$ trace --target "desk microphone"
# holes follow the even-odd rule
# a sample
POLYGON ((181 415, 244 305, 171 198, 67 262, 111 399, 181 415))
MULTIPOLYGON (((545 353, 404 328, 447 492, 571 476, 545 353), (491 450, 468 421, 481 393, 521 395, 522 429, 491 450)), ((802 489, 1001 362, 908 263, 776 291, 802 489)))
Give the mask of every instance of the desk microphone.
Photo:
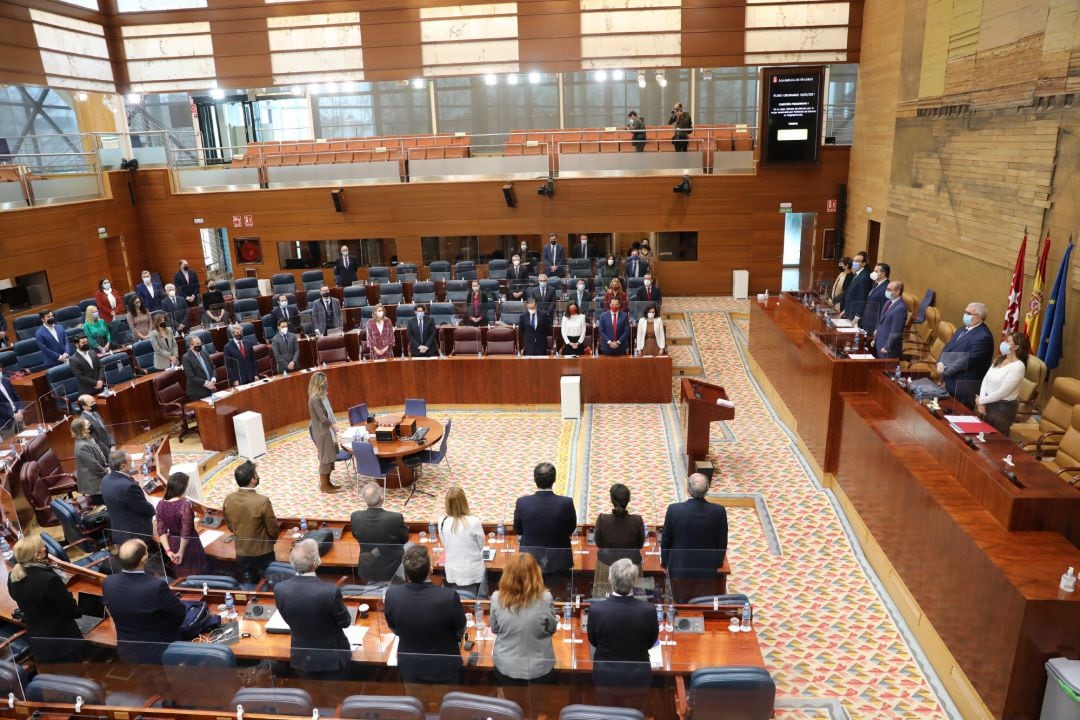
POLYGON ((1026 487, 1021 483, 1014 472, 1010 470, 1006 470, 1005 473, 1006 478, 1015 486, 1022 489, 1026 487))
POLYGON ((100 396, 107 398, 115 395, 116 393, 110 389, 110 385, 108 377, 110 369, 123 366, 123 359, 118 359, 107 366, 102 367, 103 390, 100 396))

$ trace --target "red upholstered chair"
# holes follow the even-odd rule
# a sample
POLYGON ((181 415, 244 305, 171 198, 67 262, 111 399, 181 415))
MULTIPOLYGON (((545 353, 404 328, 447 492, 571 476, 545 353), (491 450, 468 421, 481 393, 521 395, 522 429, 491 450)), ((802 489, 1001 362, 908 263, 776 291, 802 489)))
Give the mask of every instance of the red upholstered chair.
POLYGON ((516 327, 494 326, 488 329, 486 348, 486 355, 515 355, 517 350, 516 344, 517 334, 516 327))
POLYGON ((256 362, 256 372, 259 377, 271 377, 274 373, 274 366, 269 344, 262 343, 254 346, 254 351, 256 362))
POLYGON ((55 515, 50 506, 52 494, 59 494, 50 491, 48 485, 40 475, 39 466, 37 462, 31 460, 22 464, 19 473, 19 482, 24 495, 34 512, 38 524, 42 526, 54 526, 59 524, 59 520, 55 515))
POLYGON ((344 335, 333 335, 331 336, 318 337, 317 341, 318 357, 319 361, 326 363, 348 361, 348 357, 344 335))
POLYGON ((152 381, 152 391, 164 417, 178 421, 180 428, 179 440, 181 443, 191 429, 189 421, 194 419, 195 415, 194 410, 186 407, 188 400, 183 383, 183 374, 181 370, 170 370, 154 375, 152 381))
POLYGON ((469 326, 459 326, 454 328, 453 335, 453 355, 466 355, 479 353, 482 349, 480 328, 469 326))
POLYGON ((223 390, 229 388, 229 383, 227 369, 224 362, 224 351, 218 351, 210 355, 211 363, 214 369, 215 387, 219 390, 223 390))
POLYGON ((77 483, 74 474, 64 471, 60 461, 49 444, 49 437, 46 433, 33 437, 27 449, 27 457, 37 464, 37 472, 48 490, 49 494, 60 494, 69 493, 75 490, 77 483))

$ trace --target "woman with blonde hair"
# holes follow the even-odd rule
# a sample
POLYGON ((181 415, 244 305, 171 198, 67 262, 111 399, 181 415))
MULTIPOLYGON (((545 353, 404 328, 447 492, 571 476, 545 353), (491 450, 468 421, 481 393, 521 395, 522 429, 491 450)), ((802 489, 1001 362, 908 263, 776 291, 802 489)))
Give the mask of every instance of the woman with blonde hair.
POLYGON ((89 496, 94 505, 102 505, 101 485, 104 477, 108 472, 107 456, 92 436, 90 422, 84 417, 77 417, 71 424, 71 433, 74 439, 74 451, 76 466, 77 489, 81 494, 89 496))
POLYGON ((605 293, 603 301, 603 307, 609 310, 612 299, 619 299, 621 308, 627 308, 627 296, 618 278, 612 278, 609 284, 608 289, 605 293))
POLYGON ((480 519, 471 514, 465 492, 460 486, 454 486, 448 490, 445 499, 445 514, 439 522, 439 533, 445 548, 445 584, 451 587, 468 591, 479 596, 486 574, 485 566, 482 557, 485 538, 483 527, 480 519))
POLYGON ((35 661, 40 672, 44 664, 61 663, 77 663, 82 660, 83 652, 82 634, 74 620, 81 616, 76 603, 60 578, 48 565, 46 548, 41 536, 34 535, 21 538, 13 547, 16 564, 11 570, 8 579, 8 592, 21 611, 28 631, 35 661))
POLYGON ((85 311, 83 327, 83 332, 89 340, 91 346, 100 356, 110 352, 111 337, 108 325, 100 316, 96 305, 88 305, 85 311))
POLYGON ((373 308, 373 317, 368 320, 366 327, 366 342, 371 358, 375 360, 392 358, 394 347, 394 325, 385 315, 385 307, 380 303, 373 308))
POLYGON ((497 590, 491 598, 491 630, 496 636, 493 655, 495 680, 499 685, 523 685, 533 683, 553 683, 555 679, 555 657, 552 636, 558 628, 558 621, 550 592, 546 590, 539 566, 531 554, 520 552, 508 558, 497 590))
POLYGON ((339 492, 343 489, 332 484, 330 479, 338 454, 338 445, 335 424, 335 416, 328 397, 328 382, 326 374, 322 372, 314 372, 309 382, 308 393, 309 397, 310 433, 318 452, 319 466, 320 490, 324 493, 331 494, 339 492))

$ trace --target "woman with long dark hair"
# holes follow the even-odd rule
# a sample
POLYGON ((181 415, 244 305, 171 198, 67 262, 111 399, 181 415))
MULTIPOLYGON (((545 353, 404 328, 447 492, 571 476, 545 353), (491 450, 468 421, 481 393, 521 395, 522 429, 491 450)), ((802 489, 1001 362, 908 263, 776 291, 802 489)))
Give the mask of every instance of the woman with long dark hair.
POLYGON ((1027 336, 1023 333, 1014 331, 1005 335, 999 346, 1000 353, 995 359, 983 379, 979 394, 976 398, 976 411, 992 426, 1004 435, 1008 437, 1011 425, 1015 422, 1018 410, 1018 391, 1026 373, 1026 364, 1030 350, 1027 336))
POLYGON ((627 558, 640 567, 642 563, 641 549, 645 542, 644 523, 640 515, 629 513, 628 508, 631 497, 630 490, 623 484, 617 483, 612 485, 609 492, 612 505, 612 512, 598 515, 595 527, 595 542, 598 549, 598 562, 594 574, 593 597, 605 597, 610 591, 608 568, 618 559, 627 558))

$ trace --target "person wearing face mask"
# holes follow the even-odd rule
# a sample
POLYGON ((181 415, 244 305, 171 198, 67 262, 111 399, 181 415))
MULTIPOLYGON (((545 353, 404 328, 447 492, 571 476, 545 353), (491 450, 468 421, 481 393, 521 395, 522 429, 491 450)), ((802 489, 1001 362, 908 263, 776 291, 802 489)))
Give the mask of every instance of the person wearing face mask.
POLYGON ((95 303, 103 320, 107 323, 111 323, 115 316, 123 315, 125 310, 122 296, 112 287, 111 281, 107 278, 102 278, 99 282, 99 288, 94 297, 95 303))
POLYGON ((561 321, 560 329, 564 343, 562 353, 566 356, 580 356, 584 354, 586 348, 585 335, 586 326, 584 315, 580 313, 578 304, 572 295, 566 307, 566 311, 561 321))
POLYGON ((271 342, 271 348, 277 372, 281 374, 296 371, 299 367, 298 344, 297 336, 290 329, 288 320, 282 319, 276 323, 277 332, 271 342))
POLYGON ((288 294, 280 294, 277 299, 276 305, 271 312, 273 324, 275 328, 283 321, 287 321, 290 332, 297 333, 300 331, 300 320, 299 313, 295 305, 290 305, 288 294))
POLYGON ((334 275, 336 283, 340 287, 346 287, 352 285, 357 279, 357 274, 356 259, 350 255, 350 251, 347 245, 342 245, 340 249, 340 254, 338 259, 334 265, 334 275))
POLYGON ((566 254, 564 248, 558 244, 558 239, 556 233, 551 233, 544 248, 542 258, 548 275, 563 276, 566 260, 566 254))
POLYGON ((648 264, 649 260, 648 259, 651 255, 651 247, 650 242, 647 238, 643 238, 640 242, 640 257, 648 264))
POLYGON ((194 401, 208 397, 215 391, 216 387, 214 366, 208 352, 202 347, 201 340, 198 336, 193 335, 189 339, 187 351, 182 360, 182 367, 186 381, 186 392, 190 400, 194 401))
POLYGON ((659 356, 665 354, 666 345, 663 322, 655 305, 649 305, 646 309, 644 316, 639 319, 636 336, 636 350, 639 355, 646 356, 659 356))
POLYGON ((580 234, 578 242, 573 245, 572 252, 572 257, 578 259, 595 259, 596 255, 596 251, 594 246, 589 240, 587 234, 580 234))
POLYGON ((411 357, 438 357, 437 334, 435 324, 428 315, 426 305, 418 305, 415 310, 415 316, 407 321, 407 333, 411 357))
POLYGON ((162 302, 161 308, 163 312, 167 314, 176 333, 182 336, 188 330, 188 320, 189 308, 186 299, 177 293, 176 285, 170 283, 165 286, 165 297, 162 302))
POLYGON ((614 278, 621 277, 621 270, 618 261, 615 256, 609 254, 601 265, 599 274, 602 280, 606 282, 614 278))
POLYGON ((598 343, 599 353, 606 355, 626 355, 629 348, 630 324, 628 315, 621 311, 621 301, 617 296, 611 299, 609 309, 599 314, 598 322, 600 343, 598 343))
POLYGON ((127 320, 133 336, 133 341, 148 340, 152 329, 152 318, 140 296, 137 295, 131 298, 127 316, 127 320))
POLYGON ((619 280, 616 278, 611 280, 605 293, 603 300, 603 308, 608 309, 611 305, 612 301, 617 299, 621 307, 626 307, 627 303, 627 297, 619 280))
POLYGON ((343 316, 340 302, 335 298, 331 296, 328 286, 323 285, 320 290, 320 297, 312 303, 311 311, 314 329, 317 336, 326 336, 330 330, 342 328, 342 320, 343 316))
POLYGON ((522 354, 526 356, 548 356, 548 348, 547 341, 551 325, 548 315, 541 311, 535 298, 530 296, 526 304, 526 312, 521 314, 518 321, 519 331, 522 341, 522 354))
POLYGON ((888 283, 883 304, 873 337, 873 350, 876 357, 886 359, 896 359, 900 357, 903 340, 904 330, 908 316, 907 308, 902 299, 904 288, 902 281, 893 281, 888 283))
POLYGON ((520 241, 518 254, 520 255, 521 262, 528 270, 530 274, 533 272, 534 264, 539 261, 540 257, 538 253, 533 252, 529 250, 527 241, 524 240, 520 241))
POLYGON ((176 287, 178 293, 186 302, 190 306, 197 304, 200 296, 200 281, 197 274, 191 270, 187 260, 181 259, 178 263, 178 270, 174 276, 173 283, 176 287))
POLYGON ((385 307, 381 304, 377 304, 373 310, 373 317, 368 320, 366 328, 366 342, 370 357, 375 360, 394 358, 394 327, 385 314, 385 307))
POLYGON ((66 330, 62 325, 56 322, 52 310, 48 310, 38 313, 43 325, 35 333, 35 339, 44 357, 46 368, 57 366, 68 359, 66 330))
POLYGON ((957 330, 942 350, 936 368, 947 391, 959 401, 970 408, 974 406, 976 394, 993 359, 994 342, 992 332, 984 325, 988 310, 984 304, 972 301, 966 306, 963 318, 963 327, 957 330))
POLYGON ((223 293, 218 289, 214 280, 207 280, 207 291, 203 296, 202 300, 203 312, 203 324, 218 325, 225 321, 226 306, 223 293))
POLYGON ((80 394, 89 394, 96 395, 103 391, 104 385, 104 376, 99 357, 91 348, 88 338, 84 335, 80 335, 76 340, 76 351, 69 357, 68 364, 74 377, 77 382, 80 394))
POLYGON ((633 250, 626 262, 625 272, 627 278, 636 277, 643 277, 648 271, 648 264, 640 255, 639 250, 633 250))
POLYGON ((1030 349, 1026 334, 1014 331, 1005 334, 999 345, 999 353, 983 378, 980 390, 975 400, 977 413, 985 418, 986 422, 1007 437, 1016 420, 1018 409, 1018 392, 1025 375, 1030 349))
POLYGON ((91 394, 82 394, 76 400, 80 416, 88 421, 93 439, 98 445, 105 457, 116 448, 116 443, 97 410, 96 398, 91 394))
POLYGON ((527 288, 529 276, 529 269, 527 265, 519 254, 514 254, 511 259, 511 264, 507 269, 507 284, 510 300, 522 300, 525 296, 527 288))
POLYGON ((245 385, 254 381, 258 373, 253 343, 243 338, 243 328, 239 325, 234 325, 231 331, 231 339, 224 348, 224 362, 229 383, 233 386, 245 385))
POLYGON ((638 303, 642 303, 646 305, 654 305, 659 310, 662 305, 662 292, 655 284, 652 274, 645 274, 643 284, 636 292, 635 299, 638 303))
POLYGON ((163 314, 157 314, 155 318, 155 328, 150 337, 151 345, 154 351, 154 364, 155 370, 165 370, 175 367, 178 362, 178 348, 175 333, 169 325, 168 318, 163 314))
POLYGON ((858 317, 862 312, 872 285, 869 271, 866 267, 867 255, 865 251, 861 251, 854 256, 852 264, 854 275, 848 286, 844 296, 842 317, 849 319, 858 317))
POLYGON ((488 293, 482 290, 478 280, 472 280, 465 304, 465 317, 462 322, 463 325, 476 327, 488 325, 488 311, 492 308, 493 299, 488 293))
POLYGON ((103 505, 101 493, 101 481, 108 472, 107 455, 93 438, 89 421, 81 416, 71 422, 71 433, 74 440, 74 453, 76 464, 75 472, 78 492, 89 497, 93 505, 103 505))
POLYGON ((674 127, 672 142, 673 147, 676 152, 686 152, 688 148, 690 134, 693 132, 693 124, 690 114, 684 110, 682 104, 677 102, 673 107, 668 123, 674 127))
POLYGON ((556 294, 555 290, 548 282, 548 276, 542 273, 538 277, 538 286, 532 290, 529 297, 536 301, 539 311, 550 318, 553 317, 556 304, 556 294))
POLYGON ((636 110, 631 110, 627 116, 627 127, 631 132, 631 142, 636 152, 643 152, 645 148, 647 140, 646 125, 642 117, 640 117, 636 110))
POLYGON ((839 274, 834 282, 830 298, 835 308, 841 312, 843 309, 843 302, 844 296, 854 276, 852 272, 852 258, 845 256, 838 262, 839 274))
POLYGON ((136 293, 142 298, 144 306, 152 313, 159 311, 161 308, 161 303, 164 298, 164 291, 161 285, 152 281, 151 273, 145 269, 141 275, 141 281, 136 288, 136 293))
POLYGON ((107 323, 101 318, 96 305, 88 305, 84 314, 83 331, 90 343, 90 348, 100 356, 107 354, 111 351, 111 334, 107 323))
POLYGON ((861 312, 856 313, 859 327, 866 332, 868 338, 873 336, 875 330, 883 308, 886 302, 886 293, 890 277, 891 269, 887 263, 878 263, 874 268, 869 277, 873 285, 864 304, 861 312))
POLYGON ((592 294, 588 291, 586 280, 578 278, 576 282, 575 290, 570 295, 570 299, 576 303, 583 316, 588 314, 589 305, 592 301, 592 294))

